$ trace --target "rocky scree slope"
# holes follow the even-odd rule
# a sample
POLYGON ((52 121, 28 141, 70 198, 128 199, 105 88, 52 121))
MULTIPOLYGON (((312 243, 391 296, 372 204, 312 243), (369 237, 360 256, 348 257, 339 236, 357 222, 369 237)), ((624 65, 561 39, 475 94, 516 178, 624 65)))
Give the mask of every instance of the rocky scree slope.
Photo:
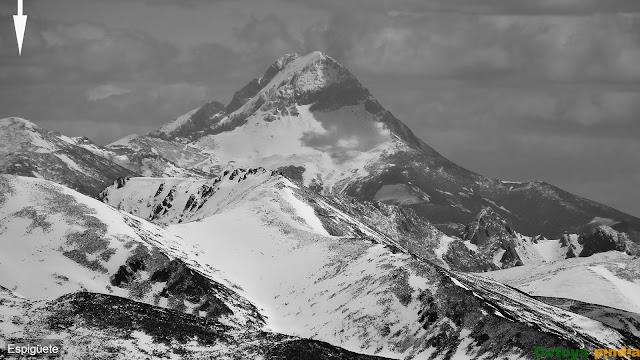
MULTIPOLYGON (((242 331, 213 318, 205 318, 134 301, 130 299, 110 295, 86 292, 72 293, 53 299, 43 299, 37 300, 20 298, 6 290, 0 292, 2 306, 0 330, 4 338, 25 338, 30 337, 62 339, 63 359, 125 359, 130 360, 156 358, 179 359, 265 359, 278 360, 308 358, 323 360, 383 360, 383 358, 358 354, 315 340, 305 339, 262 331, 242 331)), ((0 355, 6 355, 0 349, 0 355)))

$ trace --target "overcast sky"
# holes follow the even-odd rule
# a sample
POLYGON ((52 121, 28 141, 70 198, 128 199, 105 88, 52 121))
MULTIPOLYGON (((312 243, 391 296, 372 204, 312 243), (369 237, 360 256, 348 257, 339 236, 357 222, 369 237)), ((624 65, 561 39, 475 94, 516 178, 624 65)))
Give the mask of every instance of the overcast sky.
POLYGON ((0 117, 24 116, 45 128, 74 136, 85 135, 103 145, 131 133, 145 133, 212 99, 227 103, 236 89, 263 73, 272 62, 287 52, 324 51, 349 68, 378 99, 421 138, 453 161, 484 175, 509 180, 540 179, 640 217, 640 0, 189 0, 25 0, 25 11, 29 16, 22 57, 18 57, 12 19, 17 1, 0 0, 0 117))

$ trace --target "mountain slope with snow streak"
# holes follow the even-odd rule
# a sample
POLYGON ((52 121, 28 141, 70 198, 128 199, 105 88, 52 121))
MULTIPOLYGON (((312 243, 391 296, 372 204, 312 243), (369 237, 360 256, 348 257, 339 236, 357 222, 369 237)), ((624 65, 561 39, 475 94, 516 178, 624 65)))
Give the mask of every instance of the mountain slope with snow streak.
POLYGON ((438 358, 494 358, 498 357, 535 358, 533 347, 546 343, 568 347, 582 346, 590 348, 629 344, 634 340, 598 322, 541 303, 526 295, 496 283, 480 286, 468 275, 455 273, 413 255, 405 245, 356 215, 356 211, 320 196, 308 197, 312 194, 278 174, 256 169, 239 171, 230 180, 231 172, 214 185, 186 179, 130 179, 121 187, 113 186, 103 193, 103 201, 153 217, 155 204, 163 205, 154 222, 166 224, 166 230, 179 236, 182 246, 194 249, 199 262, 216 267, 221 276, 241 287, 240 294, 256 304, 266 318, 268 328, 277 332, 316 339, 357 352, 399 359, 438 358), (188 204, 194 193, 198 196, 188 204))
POLYGON ((96 200, 54 183, 38 179, 5 175, 0 175, 0 272, 0 284, 28 298, 55 297, 80 290, 115 295, 212 318, 219 318, 224 322, 248 328, 259 328, 263 323, 263 318, 252 304, 237 294, 226 280, 216 276, 215 269, 200 266, 177 246, 171 247, 173 235, 153 224, 142 221, 131 215, 116 210, 96 200))
POLYGON ((307 224, 319 234, 350 238, 368 238, 380 243, 394 243, 398 249, 404 249, 445 266, 450 265, 435 251, 447 237, 428 222, 418 216, 410 210, 377 202, 361 202, 347 196, 326 197, 304 187, 296 185, 278 172, 268 171, 263 168, 226 170, 218 177, 206 180, 196 180, 177 178, 130 178, 116 183, 103 191, 98 198, 115 207, 159 224, 178 223, 199 220, 233 206, 239 201, 251 196, 251 192, 257 188, 274 186, 287 188, 282 194, 300 214, 307 224), (156 189, 155 193, 148 189, 156 189))
POLYGON ((601 305, 594 304, 571 299, 552 297, 535 296, 537 299, 550 305, 561 308, 574 313, 596 320, 621 331, 629 333, 635 337, 640 338, 640 314, 601 305))
POLYGON ((640 314, 640 262, 637 256, 631 256, 621 252, 612 251, 593 255, 589 257, 579 257, 557 262, 535 266, 524 266, 482 274, 482 275, 507 284, 531 295, 539 296, 567 298, 620 309, 640 314))
POLYGON ((166 140, 174 140, 180 143, 184 143, 207 135, 211 130, 211 126, 218 118, 224 114, 225 106, 220 102, 212 101, 197 109, 195 109, 185 114, 174 121, 165 125, 159 129, 150 133, 149 135, 155 137, 166 140))
POLYGON ((95 196, 105 187, 119 177, 136 175, 137 173, 120 166, 104 157, 78 145, 76 140, 57 133, 45 131, 31 122, 24 119, 10 118, 0 119, 0 173, 4 173, 45 179, 60 183, 91 196, 95 196))

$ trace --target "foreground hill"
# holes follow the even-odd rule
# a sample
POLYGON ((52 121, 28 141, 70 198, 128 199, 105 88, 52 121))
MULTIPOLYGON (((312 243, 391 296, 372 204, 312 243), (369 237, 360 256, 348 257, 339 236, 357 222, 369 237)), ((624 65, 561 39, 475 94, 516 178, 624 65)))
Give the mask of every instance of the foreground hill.
POLYGON ((96 200, 54 183, 38 179, 5 175, 0 176, 0 285, 28 298, 57 297, 71 292, 86 291, 116 295, 151 304, 213 318, 224 318, 227 323, 251 329, 258 329, 264 321, 255 306, 237 294, 224 279, 215 276, 211 269, 199 266, 193 259, 180 255, 179 250, 168 247, 173 235, 156 226, 123 212, 118 211, 96 200))
POLYGON ((66 350, 64 359, 146 359, 150 357, 244 359, 262 357, 266 359, 296 359, 305 354, 312 354, 319 359, 335 359, 362 360, 380 358, 357 354, 322 342, 283 335, 263 330, 265 319, 255 305, 238 294, 239 287, 225 278, 209 263, 199 261, 197 252, 181 243, 179 238, 157 226, 57 184, 39 179, 0 174, 0 326, 0 339, 39 337, 61 339, 66 350))
POLYGON ((85 292, 68 294, 55 299, 31 300, 18 297, 7 291, 0 291, 2 306, 0 332, 4 338, 24 338, 36 335, 41 338, 63 339, 62 354, 66 360, 85 359, 115 359, 130 360, 156 358, 179 359, 239 359, 294 360, 304 358, 323 360, 384 360, 379 357, 356 354, 323 342, 261 331, 241 331, 215 319, 207 319, 173 310, 169 310, 123 298, 110 295, 85 292))

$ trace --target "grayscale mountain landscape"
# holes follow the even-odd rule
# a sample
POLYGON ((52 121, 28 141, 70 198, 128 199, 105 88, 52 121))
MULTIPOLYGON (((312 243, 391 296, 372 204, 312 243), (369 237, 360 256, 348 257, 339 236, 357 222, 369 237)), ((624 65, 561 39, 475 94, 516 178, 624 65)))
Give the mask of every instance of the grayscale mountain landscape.
POLYGON ((1 338, 62 338, 65 359, 534 359, 537 346, 589 350, 640 346, 640 218, 539 181, 519 182, 497 180, 468 170, 443 157, 382 105, 349 70, 326 53, 317 52, 284 55, 234 93, 228 105, 212 100, 145 135, 130 135, 102 147, 85 137, 71 137, 42 128, 27 119, 11 117, 0 120, 0 330, 1 338))

